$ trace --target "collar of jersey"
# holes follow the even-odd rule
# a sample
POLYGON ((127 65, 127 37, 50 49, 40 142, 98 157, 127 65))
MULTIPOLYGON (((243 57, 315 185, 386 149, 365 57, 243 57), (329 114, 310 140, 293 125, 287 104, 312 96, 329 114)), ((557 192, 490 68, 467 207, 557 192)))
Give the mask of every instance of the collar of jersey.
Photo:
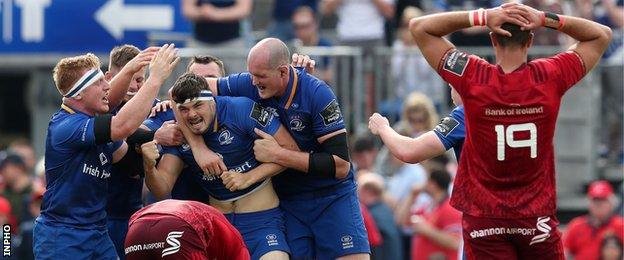
POLYGON ((291 105, 297 90, 298 86, 298 77, 297 70, 291 66, 289 66, 290 74, 289 82, 285 93, 279 100, 279 105, 283 104, 284 105, 284 109, 288 109, 291 105))
POLYGON ((523 69, 527 66, 527 63, 525 62, 513 71, 509 73, 505 73, 500 65, 497 64, 497 68, 500 73, 503 74, 508 74, 517 72, 523 69))
POLYGON ((209 127, 209 129, 212 129, 212 132, 210 133, 214 133, 218 131, 219 127, 218 116, 217 111, 217 107, 215 104, 215 113, 214 118, 209 127))
POLYGON ((65 111, 70 114, 74 114, 78 113, 83 114, 89 116, 89 115, 81 111, 71 107, 63 103, 61 105, 61 109, 65 111))

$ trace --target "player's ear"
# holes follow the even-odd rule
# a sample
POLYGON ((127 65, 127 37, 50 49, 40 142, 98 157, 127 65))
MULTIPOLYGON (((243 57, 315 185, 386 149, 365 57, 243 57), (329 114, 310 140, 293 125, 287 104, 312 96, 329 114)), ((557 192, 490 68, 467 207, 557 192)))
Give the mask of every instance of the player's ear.
POLYGON ((109 82, 112 80, 112 73, 110 71, 106 71, 108 72, 105 72, 104 77, 105 80, 109 82))
POLYGON ((493 47, 497 47, 499 43, 498 42, 496 36, 493 32, 490 32, 489 34, 491 41, 493 47))
POLYGON ((527 42, 527 44, 526 48, 530 48, 532 45, 534 37, 534 33, 530 33, 529 38, 527 42))
POLYGON ((283 65, 278 68, 280 72, 280 77, 288 77, 288 75, 289 67, 287 65, 283 65))

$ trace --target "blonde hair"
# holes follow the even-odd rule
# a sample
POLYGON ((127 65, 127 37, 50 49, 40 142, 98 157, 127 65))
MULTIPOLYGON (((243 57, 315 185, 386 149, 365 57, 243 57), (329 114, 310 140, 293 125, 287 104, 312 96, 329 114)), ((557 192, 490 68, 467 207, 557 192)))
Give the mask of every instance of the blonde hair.
POLYGON ((434 106, 432 100, 422 93, 420 92, 411 92, 405 99, 403 105, 402 117, 404 121, 407 121, 410 113, 418 111, 419 112, 424 112, 427 117, 426 127, 425 130, 429 130, 433 129, 438 122, 439 118, 434 106))
POLYGON ((98 57, 91 53, 83 55, 65 58, 61 59, 56 65, 53 70, 53 78, 58 91, 64 96, 71 88, 83 75, 86 70, 93 69, 100 69, 100 61, 98 57))

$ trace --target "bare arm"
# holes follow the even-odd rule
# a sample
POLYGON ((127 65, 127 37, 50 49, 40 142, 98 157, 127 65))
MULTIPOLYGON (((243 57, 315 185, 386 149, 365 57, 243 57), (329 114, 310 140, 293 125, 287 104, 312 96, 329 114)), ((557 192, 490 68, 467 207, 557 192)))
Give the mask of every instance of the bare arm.
POLYGON ((150 191, 158 198, 162 198, 171 192, 172 188, 181 172, 184 165, 182 160, 175 156, 168 154, 164 154, 157 168, 156 165, 156 160, 159 156, 156 144, 153 140, 152 142, 144 143, 141 147, 143 157, 143 161, 145 173, 145 182, 150 191))
POLYGON ((391 19, 393 16, 395 11, 395 7, 393 3, 390 3, 384 0, 372 0, 372 1, 381 14, 387 19, 391 19))
POLYGON ((181 3, 181 10, 184 17, 191 21, 196 21, 200 20, 201 16, 200 6, 196 5, 196 0, 182 0, 181 3))
POLYGON ((414 203, 416 197, 420 192, 420 190, 413 188, 409 196, 399 203, 396 209, 395 214, 395 222, 401 226, 406 227, 411 227, 410 215, 411 208, 414 203))
POLYGON ((332 14, 334 13, 336 8, 342 3, 342 0, 322 0, 321 3, 320 7, 320 11, 323 16, 327 16, 332 14))
POLYGON ((122 101, 125 96, 131 80, 134 74, 149 64, 151 60, 158 51, 160 49, 157 47, 149 47, 141 52, 124 66, 121 70, 110 82, 111 87, 109 91, 108 97, 109 103, 109 109, 113 109, 117 107, 122 101))
POLYGON ((123 106, 119 113, 112 118, 111 123, 111 140, 115 141, 122 140, 131 135, 142 123, 148 115, 153 101, 156 97, 161 86, 172 71, 179 61, 179 57, 177 57, 177 50, 173 44, 163 46, 156 55, 150 65, 151 74, 143 86, 138 92, 127 104, 123 106))

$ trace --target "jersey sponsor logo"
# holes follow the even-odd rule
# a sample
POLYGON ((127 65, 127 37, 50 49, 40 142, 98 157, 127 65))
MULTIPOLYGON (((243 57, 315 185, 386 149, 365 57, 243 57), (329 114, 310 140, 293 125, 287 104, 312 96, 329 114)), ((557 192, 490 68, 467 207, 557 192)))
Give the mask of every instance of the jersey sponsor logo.
POLYGON ((352 236, 348 235, 343 235, 340 240, 342 245, 342 248, 345 249, 352 248, 354 247, 353 238, 352 236))
POLYGON ((269 246, 277 246, 279 245, 279 241, 277 239, 277 235, 273 234, 269 234, 265 237, 267 240, 268 247, 269 246))
POLYGON ((459 121, 454 118, 450 117, 444 117, 440 122, 433 130, 437 132, 445 137, 449 137, 447 136, 460 124, 459 121))
POLYGON ((269 121, 271 121, 273 113, 272 113, 268 110, 262 106, 256 103, 255 102, 250 115, 250 117, 253 119, 259 124, 265 128, 269 121))
POLYGON ((125 247, 124 252, 125 250, 125 255, 127 255, 134 252, 147 250, 151 250, 164 248, 165 244, 165 242, 156 242, 152 243, 132 245, 125 247))
POLYGON ((229 130, 225 129, 227 130, 223 130, 219 135, 218 138, 220 145, 227 145, 231 144, 234 138, 229 130))
POLYGON ((82 172, 89 175, 102 179, 106 179, 110 177, 110 172, 105 170, 106 169, 100 169, 99 167, 91 165, 87 165, 86 162, 83 166, 82 172))
POLYGON ((511 235, 518 234, 526 236, 532 235, 531 236, 535 235, 536 229, 532 228, 517 228, 497 227, 493 227, 493 228, 474 230, 469 233, 471 238, 476 239, 474 238, 487 237, 485 236, 500 235, 509 234, 511 235))
POLYGON ((172 231, 167 235, 166 242, 166 243, 171 246, 164 249, 163 249, 161 257, 164 257, 168 255, 174 254, 178 252, 179 252, 181 245, 178 239, 179 238, 183 235, 184 231, 172 231))
POLYGON ((290 125, 290 129, 294 131, 302 131, 305 127, 305 126, 302 120, 298 118, 294 118, 296 119, 292 119, 289 124, 290 125))
POLYGON ((458 50, 454 50, 447 54, 446 60, 445 58, 444 63, 443 69, 452 73, 458 76, 463 76, 464 73, 469 61, 469 58, 467 54, 458 50))
POLYGON ((102 166, 104 166, 108 161, 106 155, 104 153, 100 153, 99 156, 100 161, 102 166))
POLYGON ((339 122, 341 117, 341 112, 338 103, 334 98, 320 113, 321 116, 326 127, 327 126, 335 122, 339 122))
POLYGON ((534 236, 529 244, 530 245, 543 242, 550 237, 550 232, 552 229, 548 224, 547 222, 550 221, 550 217, 539 217, 537 220, 536 226, 538 231, 542 232, 541 234, 534 236))

